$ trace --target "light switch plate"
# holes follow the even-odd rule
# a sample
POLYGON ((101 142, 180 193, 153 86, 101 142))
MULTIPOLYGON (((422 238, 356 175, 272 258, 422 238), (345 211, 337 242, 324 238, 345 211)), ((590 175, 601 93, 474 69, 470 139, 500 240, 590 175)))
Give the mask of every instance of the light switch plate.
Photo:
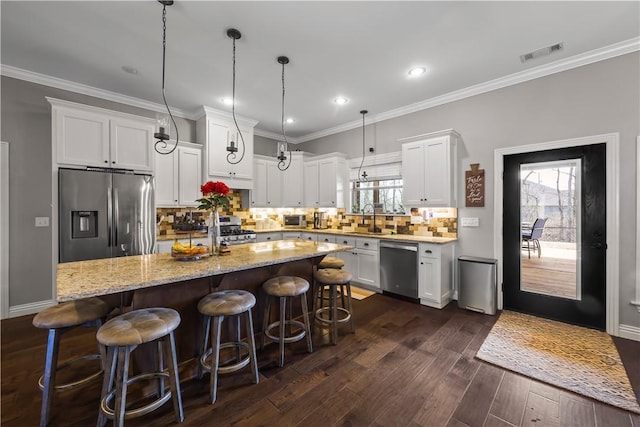
POLYGON ((464 227, 478 227, 479 225, 479 218, 461 218, 461 226, 464 227))
POLYGON ((49 217, 35 217, 35 226, 38 227, 49 227, 49 217))

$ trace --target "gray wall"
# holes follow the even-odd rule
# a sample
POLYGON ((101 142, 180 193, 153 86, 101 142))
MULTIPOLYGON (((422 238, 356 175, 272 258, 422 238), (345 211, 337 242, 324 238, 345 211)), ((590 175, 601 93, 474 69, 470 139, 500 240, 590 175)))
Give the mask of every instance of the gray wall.
MULTIPOLYGON (((254 153, 259 155, 270 156, 275 158, 277 145, 278 141, 268 138, 256 135, 254 137, 254 153)), ((291 148, 295 149, 296 147, 295 145, 291 145, 291 148)))
MULTIPOLYGON (((155 112, 3 76, 0 81, 1 88, 1 124, 0 139, 9 143, 9 235, 10 307, 53 299, 52 290, 52 245, 51 228, 35 228, 34 221, 36 216, 52 216, 51 207, 52 193, 51 186, 52 152, 50 104, 45 100, 46 96, 148 117, 155 118, 155 112)), ((195 142, 195 122, 176 117, 181 137, 186 140, 195 142)))
MULTIPOLYGON (((464 191, 461 179, 471 163, 480 163, 480 168, 485 170, 486 184, 485 208, 459 208, 458 217, 477 217, 481 220, 479 228, 459 228, 458 254, 492 257, 494 248, 493 211, 493 157, 495 149, 608 133, 618 132, 620 136, 620 244, 620 323, 640 327, 640 313, 628 303, 635 298, 635 264, 636 225, 635 220, 637 190, 635 176, 636 136, 640 135, 640 53, 633 53, 476 96, 367 126, 365 130, 366 147, 374 147, 376 154, 399 151, 401 147, 397 139, 449 128, 453 128, 462 135, 463 143, 458 152, 458 200, 463 200, 464 191)), ((344 152, 351 157, 361 157, 362 129, 356 129, 297 145, 301 150, 320 154, 337 151, 344 152)))

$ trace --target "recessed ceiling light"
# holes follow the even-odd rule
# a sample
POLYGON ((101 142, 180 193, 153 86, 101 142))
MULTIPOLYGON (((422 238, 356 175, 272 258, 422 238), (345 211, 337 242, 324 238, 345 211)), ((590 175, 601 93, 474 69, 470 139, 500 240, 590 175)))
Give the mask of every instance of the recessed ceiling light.
POLYGON ((296 121, 292 118, 287 118, 285 121, 286 124, 291 124, 295 122, 296 121))
POLYGON ((138 71, 135 67, 125 65, 120 68, 125 72, 133 75, 137 75, 138 73, 138 71))
POLYGON ((348 101, 348 99, 340 96, 340 97, 335 98, 333 102, 338 105, 343 105, 347 103, 348 101))
POLYGON ((220 100, 223 104, 228 105, 233 105, 233 99, 228 97, 225 97, 220 100))
POLYGON ((425 73, 426 71, 427 70, 423 67, 418 67, 411 69, 408 73, 410 77, 416 77, 421 75, 425 73))

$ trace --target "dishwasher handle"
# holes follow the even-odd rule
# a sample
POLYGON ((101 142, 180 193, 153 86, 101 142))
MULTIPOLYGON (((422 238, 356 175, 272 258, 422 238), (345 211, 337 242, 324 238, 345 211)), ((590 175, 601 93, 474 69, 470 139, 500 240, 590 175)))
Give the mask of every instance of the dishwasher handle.
POLYGON ((405 250, 409 251, 418 252, 418 248, 417 245, 407 245, 389 242, 381 242, 380 244, 380 248, 387 248, 405 250))

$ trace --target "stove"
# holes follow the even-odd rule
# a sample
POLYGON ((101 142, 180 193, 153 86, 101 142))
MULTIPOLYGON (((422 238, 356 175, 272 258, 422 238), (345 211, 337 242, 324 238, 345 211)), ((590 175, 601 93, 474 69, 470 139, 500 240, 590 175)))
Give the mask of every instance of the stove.
POLYGON ((220 224, 221 242, 227 245, 234 245, 248 243, 254 243, 257 241, 255 231, 251 230, 245 230, 241 228, 241 219, 237 216, 220 216, 220 224))

